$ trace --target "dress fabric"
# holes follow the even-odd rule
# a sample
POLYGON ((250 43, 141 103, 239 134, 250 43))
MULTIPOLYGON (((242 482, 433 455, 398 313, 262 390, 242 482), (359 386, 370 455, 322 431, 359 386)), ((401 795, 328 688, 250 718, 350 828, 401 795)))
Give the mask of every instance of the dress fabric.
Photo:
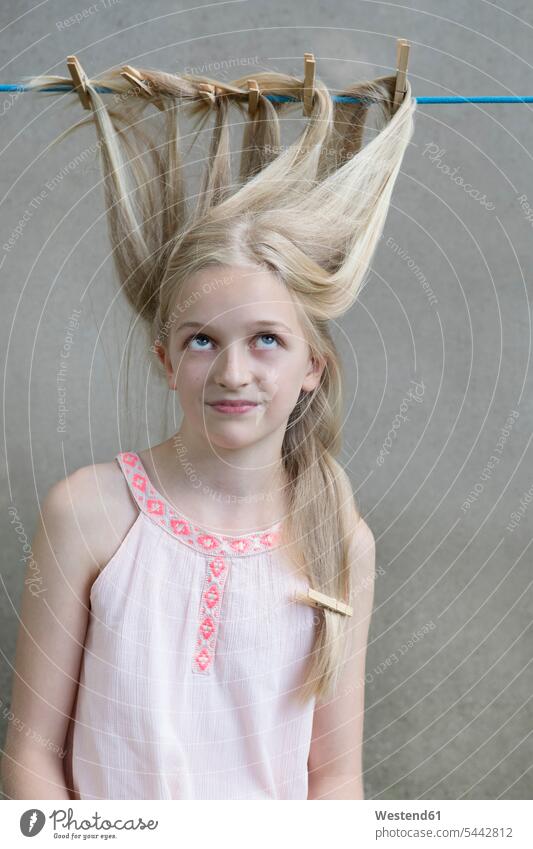
POLYGON ((78 799, 306 799, 308 790, 307 762, 310 748, 315 696, 302 705, 295 695, 305 676, 315 636, 316 609, 296 599, 295 592, 308 590, 308 581, 290 565, 279 543, 280 522, 267 530, 240 536, 214 534, 187 521, 154 487, 137 452, 122 452, 116 457, 140 512, 118 549, 91 586, 89 618, 74 712, 69 728, 65 766, 67 783, 78 799))

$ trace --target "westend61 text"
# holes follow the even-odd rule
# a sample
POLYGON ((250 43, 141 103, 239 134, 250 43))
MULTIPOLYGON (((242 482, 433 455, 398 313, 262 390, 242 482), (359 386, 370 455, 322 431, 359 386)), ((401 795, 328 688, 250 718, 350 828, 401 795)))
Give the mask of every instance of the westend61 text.
POLYGON ((427 809, 419 812, 415 811, 394 811, 376 810, 375 813, 376 819, 381 820, 440 820, 441 817, 440 810, 435 811, 427 809))

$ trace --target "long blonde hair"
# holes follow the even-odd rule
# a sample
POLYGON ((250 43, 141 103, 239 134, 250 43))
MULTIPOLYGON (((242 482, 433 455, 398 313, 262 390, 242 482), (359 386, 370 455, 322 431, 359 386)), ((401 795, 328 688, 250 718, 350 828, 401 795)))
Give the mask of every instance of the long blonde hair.
MULTIPOLYGON (((118 69, 86 84, 92 112, 60 137, 90 121, 95 123, 101 154, 110 237, 121 287, 152 338, 166 346, 173 305, 187 276, 208 265, 251 264, 274 273, 299 305, 310 350, 327 361, 319 386, 311 393, 302 393, 288 420, 281 457, 288 482, 288 511, 283 523, 283 538, 304 571, 311 587, 346 602, 357 605, 356 589, 347 554, 359 515, 348 476, 335 457, 341 449, 342 397, 342 365, 327 323, 347 311, 356 298, 382 232, 392 192, 413 128, 416 103, 407 80, 407 94, 395 112, 393 106, 396 76, 384 76, 348 87, 341 96, 359 98, 359 103, 334 102, 325 84, 316 78, 312 113, 300 137, 293 144, 281 145, 280 116, 301 106, 304 81, 286 74, 266 72, 255 75, 260 91, 256 112, 249 116, 247 77, 226 83, 202 76, 175 75, 142 68, 136 72, 152 92, 151 97, 140 96, 118 69), (213 112, 214 123, 206 170, 194 208, 190 210, 185 181, 179 111, 185 106, 201 127, 213 112), (244 126, 239 175, 233 178, 230 163, 230 107, 239 109, 244 126), (363 132, 371 104, 378 109, 376 135, 363 146, 363 132), (149 117, 143 114, 150 104, 157 106, 164 129, 150 136, 149 117), (116 94, 108 107, 95 86, 106 86, 116 94), (296 95, 297 103, 272 102, 266 95, 296 95)), ((306 679, 298 694, 302 699, 331 697, 336 689, 350 618, 332 610, 321 609, 306 679)), ((43 76, 31 80, 30 89, 68 81, 64 78, 43 76)))

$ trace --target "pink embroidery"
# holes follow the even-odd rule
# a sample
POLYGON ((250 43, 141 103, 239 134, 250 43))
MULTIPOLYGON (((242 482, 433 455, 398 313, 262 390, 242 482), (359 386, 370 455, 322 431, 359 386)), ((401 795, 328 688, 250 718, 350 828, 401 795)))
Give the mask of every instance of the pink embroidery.
POLYGON ((139 474, 135 474, 132 481, 134 487, 144 492, 146 488, 147 481, 145 477, 139 474))
POLYGON ((211 535, 203 534, 197 537, 197 541, 207 550, 211 550, 219 546, 220 544, 216 538, 211 535))
POLYGON ((135 465, 137 461, 137 456, 133 453, 125 452, 121 455, 124 462, 131 466, 135 465))
POLYGON ((206 617, 200 625, 200 631, 205 640, 208 640, 210 636, 214 633, 215 627, 213 621, 210 617, 206 617))
POLYGON ((232 549, 236 552, 244 552, 248 550, 249 546, 249 541, 245 538, 240 538, 231 542, 232 549))
POLYGON ((184 520, 178 519, 170 519, 170 525, 176 535, 189 535, 190 533, 189 525, 184 520))
POLYGON ((223 557, 219 556, 209 560, 207 566, 201 600, 197 638, 192 667, 193 672, 206 673, 211 666, 214 658, 220 612, 226 578, 228 573, 227 563, 223 557))
POLYGON ((210 567, 211 571, 215 578, 218 578, 221 572, 225 567, 225 560, 221 557, 216 557, 210 561, 210 567))
POLYGON ((267 532, 261 536, 261 542, 266 546, 271 547, 277 544, 279 538, 279 534, 271 532, 267 532))
POLYGON ((205 556, 206 563, 192 667, 194 673, 208 674, 213 664, 225 584, 231 559, 275 547, 280 541, 281 521, 266 531, 239 536, 216 535, 194 525, 178 514, 168 501, 155 489, 148 476, 139 455, 134 452, 122 452, 116 457, 124 474, 130 490, 140 510, 156 524, 176 539, 205 556))
POLYGON ((211 661, 208 651, 204 648, 198 655, 196 659, 197 664, 200 670, 203 672, 206 670, 211 661))
POLYGON ((216 535, 190 523, 173 508, 170 504, 153 486, 137 453, 129 451, 120 453, 116 457, 128 483, 130 490, 140 509, 160 527, 177 539, 198 551, 205 554, 213 553, 234 556, 241 556, 275 547, 279 542, 281 521, 268 530, 237 537, 225 535, 216 535))

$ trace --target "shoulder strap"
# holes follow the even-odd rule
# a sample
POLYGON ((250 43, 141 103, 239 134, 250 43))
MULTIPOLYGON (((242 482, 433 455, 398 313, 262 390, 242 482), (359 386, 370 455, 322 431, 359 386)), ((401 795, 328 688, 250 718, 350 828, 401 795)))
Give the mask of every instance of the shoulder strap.
POLYGON ((138 455, 134 452, 120 452, 115 458, 125 477, 129 490, 139 509, 143 509, 144 494, 147 488, 147 481, 138 455))

